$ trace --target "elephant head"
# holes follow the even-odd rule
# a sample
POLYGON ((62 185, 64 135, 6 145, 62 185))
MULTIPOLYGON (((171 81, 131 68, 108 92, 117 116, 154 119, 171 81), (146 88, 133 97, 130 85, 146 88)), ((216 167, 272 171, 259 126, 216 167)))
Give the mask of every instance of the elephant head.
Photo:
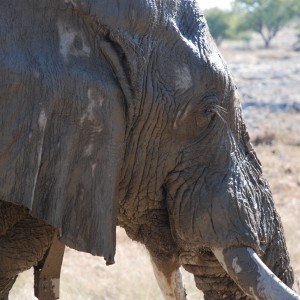
MULTIPOLYGON (((12 24, 12 37, 1 47, 1 73, 7 74, 3 84, 6 88, 4 110, 10 112, 12 103, 20 108, 5 119, 8 127, 5 152, 10 161, 1 169, 3 181, 0 192, 1 199, 29 207, 33 216, 41 218, 60 229, 62 241, 74 248, 106 257, 109 262, 113 260, 115 242, 114 233, 118 206, 118 221, 134 239, 151 242, 143 229, 152 227, 171 234, 166 237, 186 268, 192 265, 184 254, 208 252, 215 256, 226 271, 246 294, 261 299, 299 299, 279 280, 266 281, 270 273, 268 267, 290 287, 293 283, 293 273, 290 266, 282 229, 267 182, 263 177, 260 163, 252 149, 235 84, 209 33, 205 19, 196 1, 158 0, 94 1, 40 1, 38 5, 28 1, 27 5, 16 0, 4 4, 9 14, 0 13, 4 24, 12 24), (28 26, 13 27, 11 20, 22 11, 23 20, 31 20, 28 26), (18 133, 9 120, 15 118, 19 119, 22 130, 18 133), (17 188, 11 183, 16 180, 23 183, 17 188), (20 135, 17 143, 8 137, 20 135), (31 122, 25 121, 28 113, 32 116, 31 122), (34 100, 25 102, 29 95, 34 100)), ((6 30, 2 25, 0 32, 1 38, 6 30)))

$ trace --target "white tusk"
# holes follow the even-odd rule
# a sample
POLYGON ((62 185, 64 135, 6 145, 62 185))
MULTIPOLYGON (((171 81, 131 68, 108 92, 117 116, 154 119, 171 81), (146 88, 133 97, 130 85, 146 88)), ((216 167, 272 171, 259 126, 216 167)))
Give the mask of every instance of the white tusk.
POLYGON ((225 248, 224 249, 220 248, 211 249, 222 266, 230 276, 243 291, 243 292, 249 296, 259 300, 300 300, 300 297, 291 289, 284 284, 262 261, 254 251, 253 249, 244 247, 225 248))
POLYGON ((160 260, 152 256, 151 257, 151 261, 156 279, 159 286, 165 299, 168 300, 188 300, 182 280, 181 271, 180 273, 179 265, 176 259, 166 260, 160 260))

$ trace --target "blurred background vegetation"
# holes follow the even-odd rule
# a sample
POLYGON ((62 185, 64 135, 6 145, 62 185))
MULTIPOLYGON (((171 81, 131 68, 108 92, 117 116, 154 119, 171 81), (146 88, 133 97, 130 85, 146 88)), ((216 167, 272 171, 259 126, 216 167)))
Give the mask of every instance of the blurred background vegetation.
POLYGON ((292 26, 296 28, 295 32, 297 40, 292 46, 295 51, 300 51, 300 0, 232 0, 231 8, 226 10, 216 7, 208 9, 204 11, 210 31, 218 46, 221 46, 222 42, 227 39, 232 40, 241 40, 245 41, 246 46, 250 47, 253 32, 259 35, 263 43, 263 48, 269 48, 272 42, 276 37, 279 32, 287 26, 292 26))

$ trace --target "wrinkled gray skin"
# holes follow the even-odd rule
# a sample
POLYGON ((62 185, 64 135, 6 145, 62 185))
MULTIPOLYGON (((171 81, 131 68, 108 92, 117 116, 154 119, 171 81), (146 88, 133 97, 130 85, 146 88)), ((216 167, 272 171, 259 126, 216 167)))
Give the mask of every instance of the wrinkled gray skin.
POLYGON ((2 134, 0 153, 1 204, 0 283, 0 298, 7 294, 18 274, 41 260, 57 228, 64 243, 76 249, 105 257, 108 263, 113 263, 116 224, 124 227, 129 237, 144 244, 150 253, 155 273, 162 291, 167 299, 184 299, 185 295, 178 269, 180 265, 194 274, 197 287, 203 291, 206 299, 247 299, 248 288, 241 290, 230 277, 215 256, 217 249, 252 248, 267 266, 288 286, 292 287, 294 280, 279 218, 275 210, 269 186, 262 176, 261 166, 250 144, 234 82, 208 31, 204 18, 195 1, 148 0, 96 1, 13 0, 1 2, 0 23, 0 89, 2 134))

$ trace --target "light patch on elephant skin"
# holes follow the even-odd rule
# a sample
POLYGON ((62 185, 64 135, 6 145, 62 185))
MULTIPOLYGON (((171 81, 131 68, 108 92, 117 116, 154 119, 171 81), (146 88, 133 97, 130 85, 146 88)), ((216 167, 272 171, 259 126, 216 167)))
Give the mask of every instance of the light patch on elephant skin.
POLYGON ((191 74, 189 68, 186 66, 181 67, 183 68, 179 68, 179 67, 175 69, 175 85, 177 89, 186 90, 188 90, 193 84, 191 74))
POLYGON ((59 293, 60 279, 58 278, 54 278, 52 279, 51 280, 52 290, 54 294, 56 300, 57 299, 59 298, 59 293))
POLYGON ((94 109, 96 108, 96 103, 94 99, 90 99, 90 101, 87 108, 85 113, 84 113, 80 119, 80 123, 82 126, 85 121, 90 121, 92 122, 96 120, 94 113, 94 109))
POLYGON ((224 64, 218 51, 213 51, 213 53, 209 56, 209 60, 210 64, 214 66, 214 68, 218 70, 218 72, 220 72, 224 74, 228 73, 227 72, 225 68, 224 64))
POLYGON ((33 73, 36 79, 37 77, 37 79, 40 78, 40 73, 38 71, 34 71, 34 73, 33 73))
MULTIPOLYGON (((33 186, 32 190, 31 203, 33 203, 34 199, 35 192, 37 181, 38 176, 40 167, 43 149, 44 139, 44 132, 46 127, 47 119, 44 109, 42 109, 39 116, 38 120, 38 124, 39 128, 42 133, 39 142, 38 140, 37 151, 37 159, 36 170, 34 178, 33 186)), ((29 137, 30 139, 32 136, 32 134, 30 134, 29 137)))
MULTIPOLYGON (((88 91, 87 95, 89 100, 89 103, 85 113, 84 113, 80 119, 80 125, 84 125, 82 124, 86 121, 95 122, 97 121, 97 119, 95 115, 95 110, 97 107, 98 106, 102 107, 104 100, 96 89, 90 88, 88 91)), ((103 130, 103 126, 102 124, 94 127, 95 131, 99 133, 103 130)))
POLYGON ((88 145, 84 147, 84 156, 91 156, 94 148, 94 145, 91 143, 89 144, 88 145))
POLYGON ((95 174, 95 170, 97 166, 97 163, 93 163, 91 166, 92 172, 92 176, 93 178, 95 174))
POLYGON ((70 3, 76 8, 78 4, 76 0, 65 0, 65 3, 70 3))
POLYGON ((177 130, 176 129, 178 128, 180 123, 184 121, 188 115, 191 109, 190 105, 187 105, 189 106, 183 109, 180 109, 176 116, 175 120, 173 124, 173 129, 177 130))
POLYGON ((218 260, 223 268, 224 268, 227 273, 228 273, 228 270, 226 265, 225 260, 223 253, 223 248, 213 248, 211 249, 218 260))
POLYGON ((101 118, 100 120, 99 110, 103 106, 104 100, 99 91, 95 88, 90 88, 87 93, 88 101, 88 105, 84 113, 80 119, 80 126, 87 125, 88 142, 83 151, 84 156, 91 156, 94 150, 95 142, 97 139, 97 135, 101 133, 104 127, 101 118))
POLYGON ((99 92, 96 88, 89 88, 88 91, 88 99, 93 100, 101 107, 102 107, 104 100, 103 96, 102 98, 99 92))
POLYGON ((42 110, 39 116, 38 123, 40 130, 44 131, 45 127, 46 127, 47 119, 46 115, 44 110, 42 110))
POLYGON ((175 129, 175 131, 178 127, 178 121, 176 117, 174 124, 173 122, 173 129, 175 129))
POLYGON ((69 55, 72 55, 76 57, 85 56, 87 57, 90 56, 91 51, 90 47, 86 44, 86 40, 81 32, 74 29, 68 24, 58 20, 57 25, 59 36, 59 47, 60 53, 63 57, 67 63, 69 55))
POLYGON ((235 272, 236 273, 238 274, 239 273, 243 270, 242 269, 238 264, 238 257, 235 257, 232 262, 232 267, 235 272))

